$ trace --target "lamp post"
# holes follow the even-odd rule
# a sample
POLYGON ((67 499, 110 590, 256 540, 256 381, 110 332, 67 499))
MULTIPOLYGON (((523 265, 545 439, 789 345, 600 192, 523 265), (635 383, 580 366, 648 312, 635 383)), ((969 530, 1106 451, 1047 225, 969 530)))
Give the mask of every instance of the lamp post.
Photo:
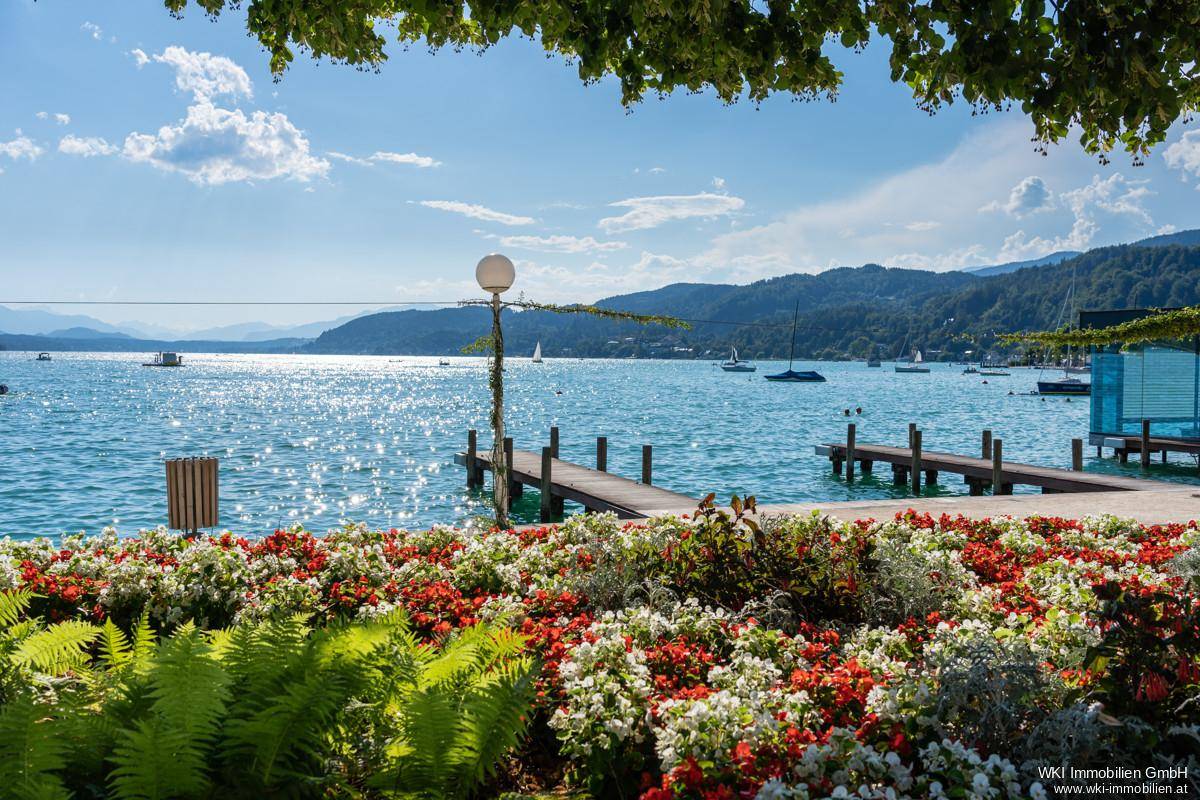
POLYGON ((515 269, 511 260, 500 254, 489 254, 479 261, 476 268, 476 279, 482 289, 492 295, 491 307, 493 315, 492 340, 494 354, 489 381, 493 396, 491 422, 494 436, 491 457, 493 477, 493 494, 497 524, 502 528, 507 527, 509 498, 509 471, 512 465, 506 464, 504 442, 505 436, 503 414, 503 338, 501 326, 501 307, 500 294, 508 290, 515 281, 515 269))

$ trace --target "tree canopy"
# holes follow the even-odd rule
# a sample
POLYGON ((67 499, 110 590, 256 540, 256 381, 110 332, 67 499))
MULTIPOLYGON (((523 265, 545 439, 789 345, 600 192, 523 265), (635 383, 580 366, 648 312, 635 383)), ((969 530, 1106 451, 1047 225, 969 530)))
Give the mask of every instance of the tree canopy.
MULTIPOLYGON (((1037 141, 1045 145, 1065 138, 1076 125, 1086 151, 1101 155, 1119 146, 1139 158, 1163 140, 1170 125, 1200 107, 1200 3, 1190 0, 806 0, 321 0, 194 0, 210 16, 245 5, 248 31, 269 51, 271 71, 279 77, 298 52, 374 70, 384 64, 389 34, 402 44, 423 42, 432 48, 488 47, 511 35, 531 37, 549 51, 572 59, 585 83, 611 74, 619 80, 624 104, 636 103, 648 93, 711 89, 726 103, 745 97, 758 101, 778 91, 806 99, 835 96, 843 78, 834 59, 847 48, 859 50, 875 37, 891 43, 890 78, 911 86, 917 105, 931 112, 958 99, 981 111, 1017 105, 1034 121, 1037 141)), ((189 0, 164 0, 169 11, 182 16, 189 0)))

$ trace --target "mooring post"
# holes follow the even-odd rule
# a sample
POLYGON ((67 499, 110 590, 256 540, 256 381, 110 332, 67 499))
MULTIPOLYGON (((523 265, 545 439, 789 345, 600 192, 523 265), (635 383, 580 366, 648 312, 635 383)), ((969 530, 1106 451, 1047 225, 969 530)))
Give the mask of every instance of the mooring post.
POLYGON ((919 496, 921 491, 921 465, 922 431, 914 429, 911 433, 911 453, 912 459, 910 475, 912 490, 914 494, 919 496))
POLYGON ((855 468, 855 453, 856 427, 855 423, 848 423, 847 432, 846 467, 846 477, 847 481, 853 480, 855 468))
POLYGON ((652 446, 647 444, 642 446, 642 483, 646 485, 652 485, 652 446))
POLYGON ((468 441, 466 462, 467 480, 467 488, 469 489, 477 487, 477 431, 474 429, 468 429, 468 441))
POLYGON ((559 428, 553 425, 550 429, 550 446, 553 458, 559 458, 559 428))
POLYGON ((1142 469, 1148 469, 1150 464, 1150 419, 1143 419, 1141 423, 1141 439, 1140 443, 1141 449, 1141 465, 1142 469))
POLYGON ((542 447, 541 458, 540 491, 540 521, 544 523, 552 521, 552 477, 551 473, 552 457, 552 451, 550 446, 542 447))
MULTIPOLYGON (((523 484, 515 479, 514 474, 513 447, 513 441, 511 437, 505 437, 504 442, 504 455, 507 472, 507 476, 509 483, 509 490, 508 495, 510 508, 515 498, 523 495, 523 484)), ((495 480, 495 474, 492 479, 495 480)))
POLYGON ((1079 438, 1071 439, 1072 453, 1072 471, 1083 471, 1083 440, 1079 438))
POLYGON ((916 423, 910 422, 908 425, 908 437, 909 447, 912 448, 914 439, 914 434, 916 433, 917 429, 916 423))
POLYGON ((1002 495, 1011 494, 1011 485, 1004 484, 1002 467, 1003 459, 1002 440, 998 438, 993 440, 992 447, 992 491, 993 495, 1002 495))
POLYGON ((981 457, 984 459, 990 459, 992 455, 992 444, 993 438, 991 429, 986 429, 982 431, 982 453, 981 457))
POLYGON ((607 471, 607 437, 603 436, 599 436, 596 440, 596 470, 603 472, 607 471))

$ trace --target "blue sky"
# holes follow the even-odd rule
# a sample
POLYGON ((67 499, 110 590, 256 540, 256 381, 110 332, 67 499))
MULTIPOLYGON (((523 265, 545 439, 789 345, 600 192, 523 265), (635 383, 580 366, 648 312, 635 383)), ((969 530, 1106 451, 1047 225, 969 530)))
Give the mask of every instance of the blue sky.
MULTIPOLYGON (((847 77, 837 102, 800 103, 782 95, 762 104, 723 105, 708 94, 649 99, 627 112, 612 81, 584 87, 570 66, 526 39, 506 42, 483 54, 392 47, 381 75, 299 57, 281 81, 273 82, 258 44, 245 36, 239 11, 212 22, 193 8, 183 20, 172 19, 157 0, 105 4, 20 0, 0 5, 0 271, 6 299, 227 299, 363 300, 377 307, 412 300, 452 300, 477 294, 472 269, 481 254, 500 249, 518 262, 518 288, 537 300, 580 301, 682 281, 737 281, 867 262, 944 269, 1035 257, 1059 249, 1082 249, 1200 225, 1200 124, 1178 125, 1142 168, 1120 153, 1104 166, 1071 141, 1040 156, 1030 144, 1031 126, 1018 112, 972 116, 967 107, 953 107, 931 117, 916 109, 907 88, 888 82, 885 47, 838 55, 847 77)), ((138 319, 183 330, 258 319, 283 324, 335 317, 355 308, 102 308, 86 311, 110 322, 138 319)))

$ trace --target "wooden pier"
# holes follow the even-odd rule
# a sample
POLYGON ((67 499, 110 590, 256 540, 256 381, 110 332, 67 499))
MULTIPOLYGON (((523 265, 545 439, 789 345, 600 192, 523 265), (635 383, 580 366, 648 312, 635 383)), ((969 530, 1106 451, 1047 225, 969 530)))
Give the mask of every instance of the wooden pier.
MULTIPOLYGON (((524 486, 536 487, 541 492, 541 519, 545 522, 562 513, 562 501, 568 500, 582 504, 588 511, 613 512, 622 519, 640 519, 666 512, 677 513, 694 510, 699 503, 697 499, 652 485, 652 451, 649 445, 642 446, 642 481, 638 482, 607 472, 607 438, 597 438, 597 469, 558 459, 558 431, 555 427, 551 432, 551 445, 543 448, 541 453, 512 448, 511 439, 506 440, 506 456, 510 465, 511 497, 521 496, 524 486)), ((491 452, 476 450, 476 431, 469 431, 467 451, 456 454, 455 463, 467 467, 469 486, 482 485, 482 472, 492 470, 491 452)))
MULTIPOLYGON (((854 476, 850 464, 856 462, 863 473, 871 473, 876 462, 890 464, 895 485, 911 484, 915 494, 920 492, 921 477, 928 483, 937 483, 940 473, 948 473, 962 476, 972 495, 983 495, 985 488, 992 488, 994 494, 1011 494, 1014 484, 1041 488, 1044 493, 1067 492, 1140 491, 1162 489, 1165 485, 1159 481, 1083 472, 1080 458, 1076 457, 1077 469, 1070 470, 1003 461, 1002 441, 985 432, 983 441, 989 457, 975 457, 923 450, 920 431, 916 431, 910 447, 897 447, 856 442, 850 437, 843 443, 829 443, 816 446, 816 454, 829 458, 835 473, 842 474, 845 464, 849 477, 854 476)), ((1082 449, 1076 445, 1073 456, 1082 449)))

